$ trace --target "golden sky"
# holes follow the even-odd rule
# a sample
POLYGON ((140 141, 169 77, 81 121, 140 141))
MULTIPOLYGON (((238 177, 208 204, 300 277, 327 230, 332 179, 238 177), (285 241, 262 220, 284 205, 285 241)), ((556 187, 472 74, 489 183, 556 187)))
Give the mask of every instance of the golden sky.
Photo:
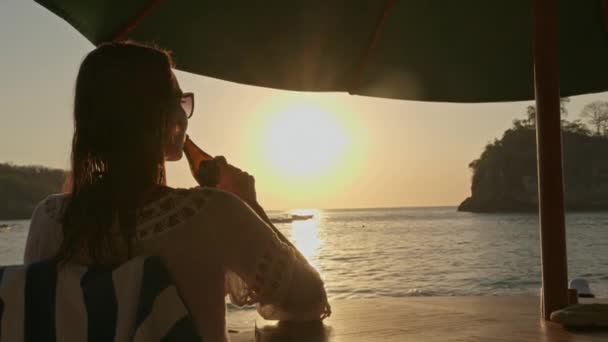
MULTIPOLYGON (((196 97, 195 113, 190 123, 189 133, 198 144, 212 154, 226 156, 228 161, 256 176, 258 196, 262 205, 271 209, 378 207, 456 205, 469 194, 470 180, 469 162, 478 157, 485 145, 510 127, 513 118, 524 118, 527 103, 483 104, 457 104, 427 103, 369 98, 342 94, 316 94, 281 91, 241 85, 184 73, 176 72, 183 90, 194 92, 196 97)), ((0 161, 65 168, 69 167, 69 145, 72 131, 71 108, 74 82, 79 63, 92 46, 71 27, 33 2, 16 0, 3 0, 0 4, 0 40, 3 44, 0 67, 0 161)), ((185 160, 168 165, 169 184, 173 186, 190 187, 195 185, 185 160)), ((573 98, 568 107, 572 117, 576 117, 584 104, 597 99, 608 100, 608 93, 573 98)))

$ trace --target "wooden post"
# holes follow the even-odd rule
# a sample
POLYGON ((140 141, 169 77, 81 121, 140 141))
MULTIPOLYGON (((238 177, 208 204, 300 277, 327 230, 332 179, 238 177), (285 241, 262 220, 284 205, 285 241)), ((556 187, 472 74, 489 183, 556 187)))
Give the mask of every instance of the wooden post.
POLYGON ((568 288, 565 227, 564 192, 561 131, 559 76, 558 25, 556 0, 535 0, 534 16, 535 20, 534 29, 534 59, 535 85, 537 112, 536 120, 540 231, 542 267, 542 315, 547 321, 552 312, 568 305, 568 288))

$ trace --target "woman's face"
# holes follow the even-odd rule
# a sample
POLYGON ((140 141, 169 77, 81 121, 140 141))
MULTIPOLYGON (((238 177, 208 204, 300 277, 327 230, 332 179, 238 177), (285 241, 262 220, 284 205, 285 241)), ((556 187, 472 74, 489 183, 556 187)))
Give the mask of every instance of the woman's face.
POLYGON ((165 160, 170 161, 176 161, 181 159, 183 154, 183 146, 185 141, 187 126, 188 128, 188 118, 186 113, 181 105, 182 95, 183 94, 175 77, 173 74, 174 91, 171 108, 168 119, 168 128, 167 132, 169 136, 166 138, 165 153, 165 160))

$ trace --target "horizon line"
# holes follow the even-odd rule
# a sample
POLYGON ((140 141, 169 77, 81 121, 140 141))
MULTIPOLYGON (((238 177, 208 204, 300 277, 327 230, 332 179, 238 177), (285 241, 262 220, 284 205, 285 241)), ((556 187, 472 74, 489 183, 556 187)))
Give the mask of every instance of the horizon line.
POLYGON ((334 210, 332 211, 341 210, 367 210, 390 209, 419 209, 442 208, 456 208, 459 206, 456 204, 448 204, 446 205, 414 205, 406 206, 402 205, 398 206, 382 206, 360 207, 341 207, 325 208, 305 207, 285 209, 268 209, 268 211, 280 211, 303 210, 320 210, 327 211, 334 210))

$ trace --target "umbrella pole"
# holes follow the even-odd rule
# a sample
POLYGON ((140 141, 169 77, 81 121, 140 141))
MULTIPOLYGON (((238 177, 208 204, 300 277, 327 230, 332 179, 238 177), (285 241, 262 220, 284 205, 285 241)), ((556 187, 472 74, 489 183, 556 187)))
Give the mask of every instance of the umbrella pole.
POLYGON ((541 315, 548 321, 552 312, 568 305, 568 287, 565 224, 564 191, 561 128, 558 47, 558 25, 556 0, 535 0, 534 17, 534 64, 537 116, 536 121, 537 143, 538 187, 542 272, 541 315))

